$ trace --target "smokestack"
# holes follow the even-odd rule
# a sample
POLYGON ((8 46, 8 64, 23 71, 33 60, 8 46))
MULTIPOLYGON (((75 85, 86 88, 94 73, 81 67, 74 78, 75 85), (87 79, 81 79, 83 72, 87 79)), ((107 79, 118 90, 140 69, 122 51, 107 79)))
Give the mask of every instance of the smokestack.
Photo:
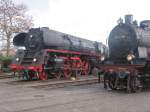
POLYGON ((25 46, 25 41, 27 34, 28 33, 20 33, 14 37, 13 40, 13 44, 16 46, 25 46))
POLYGON ((125 23, 128 24, 133 24, 133 15, 129 14, 127 15, 125 15, 125 23))

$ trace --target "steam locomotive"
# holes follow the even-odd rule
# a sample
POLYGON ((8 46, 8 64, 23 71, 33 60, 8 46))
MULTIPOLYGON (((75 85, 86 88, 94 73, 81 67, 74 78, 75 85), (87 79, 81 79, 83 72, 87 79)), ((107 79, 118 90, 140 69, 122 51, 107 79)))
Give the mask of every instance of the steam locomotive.
POLYGON ((140 26, 138 26, 136 21, 133 21, 133 16, 131 15, 126 15, 125 19, 125 23, 120 22, 111 32, 109 36, 108 43, 109 47, 109 51, 111 59, 115 62, 118 63, 125 63, 125 60, 128 60, 126 59, 131 57, 126 57, 130 54, 134 55, 135 60, 138 64, 139 60, 141 62, 150 57, 150 20, 145 20, 141 22, 140 21, 140 26))
POLYGON ((125 22, 122 21, 124 20, 120 18, 118 21, 118 25, 114 27, 110 33, 108 40, 109 52, 109 57, 105 62, 105 64, 100 67, 105 73, 104 87, 106 88, 108 86, 112 89, 122 89, 126 88, 127 91, 138 91, 150 82, 150 64, 149 60, 150 56, 150 20, 145 20, 141 22, 140 21, 140 25, 137 24, 137 21, 133 21, 133 16, 131 15, 126 15, 125 18, 125 22), (108 80, 108 85, 106 84, 106 80, 108 80))
POLYGON ((107 52, 107 50, 106 46, 101 43, 92 41, 77 37, 67 34, 52 30, 46 27, 41 27, 43 28, 34 28, 30 29, 27 33, 23 32, 15 36, 13 40, 13 45, 21 47, 25 47, 25 50, 18 50, 11 66, 15 76, 18 76, 24 79, 29 80, 37 79, 46 80, 49 78, 54 78, 54 77, 58 79, 65 78, 69 78, 72 76, 87 75, 90 73, 91 69, 97 66, 101 61, 101 59, 103 59, 107 52))

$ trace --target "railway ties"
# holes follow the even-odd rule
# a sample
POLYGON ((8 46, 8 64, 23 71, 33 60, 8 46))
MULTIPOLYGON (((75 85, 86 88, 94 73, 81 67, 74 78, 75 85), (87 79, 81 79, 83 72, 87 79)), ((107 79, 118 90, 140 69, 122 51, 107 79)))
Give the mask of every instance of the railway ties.
POLYGON ((8 73, 0 73, 0 79, 12 78, 14 76, 12 74, 8 73))
POLYGON ((62 88, 68 86, 75 86, 86 85, 98 83, 98 79, 97 78, 94 78, 90 79, 78 79, 74 81, 70 80, 60 81, 51 83, 43 84, 36 85, 32 86, 29 87, 33 88, 42 89, 42 88, 45 89, 49 89, 62 88))
POLYGON ((62 88, 68 86, 76 86, 85 85, 94 84, 98 83, 98 77, 92 76, 83 76, 81 77, 80 77, 75 80, 60 80, 52 79, 45 81, 38 81, 40 80, 36 81, 29 81, 31 82, 27 81, 22 81, 24 82, 20 81, 15 81, 7 82, 7 84, 14 86, 22 86, 30 88, 41 89, 49 89, 62 88))

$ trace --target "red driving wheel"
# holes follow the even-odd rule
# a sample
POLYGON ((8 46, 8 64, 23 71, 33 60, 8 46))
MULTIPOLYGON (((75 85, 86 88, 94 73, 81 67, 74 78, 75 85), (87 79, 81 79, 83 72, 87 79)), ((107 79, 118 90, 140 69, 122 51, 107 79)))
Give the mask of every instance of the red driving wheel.
POLYGON ((44 71, 42 71, 39 76, 41 80, 48 80, 48 74, 44 71))
POLYGON ((63 71, 64 77, 68 79, 69 78, 70 78, 72 73, 70 69, 64 69, 63 71))
POLYGON ((88 75, 90 71, 90 65, 88 61, 83 61, 83 65, 82 69, 83 67, 82 74, 84 75, 88 75))

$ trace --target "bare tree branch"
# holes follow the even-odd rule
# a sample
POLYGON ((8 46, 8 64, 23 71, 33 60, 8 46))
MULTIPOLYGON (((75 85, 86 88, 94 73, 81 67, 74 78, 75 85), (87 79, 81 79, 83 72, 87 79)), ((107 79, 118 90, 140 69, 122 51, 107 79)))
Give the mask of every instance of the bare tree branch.
POLYGON ((28 30, 29 29, 33 26, 32 19, 32 17, 31 17, 27 15, 26 16, 27 7, 23 4, 21 4, 17 5, 12 2, 12 0, 0 0, 0 41, 5 41, 6 43, 6 52, 7 52, 6 54, 7 56, 10 55, 9 53, 11 46, 12 42, 11 42, 14 35, 17 33, 28 30))

